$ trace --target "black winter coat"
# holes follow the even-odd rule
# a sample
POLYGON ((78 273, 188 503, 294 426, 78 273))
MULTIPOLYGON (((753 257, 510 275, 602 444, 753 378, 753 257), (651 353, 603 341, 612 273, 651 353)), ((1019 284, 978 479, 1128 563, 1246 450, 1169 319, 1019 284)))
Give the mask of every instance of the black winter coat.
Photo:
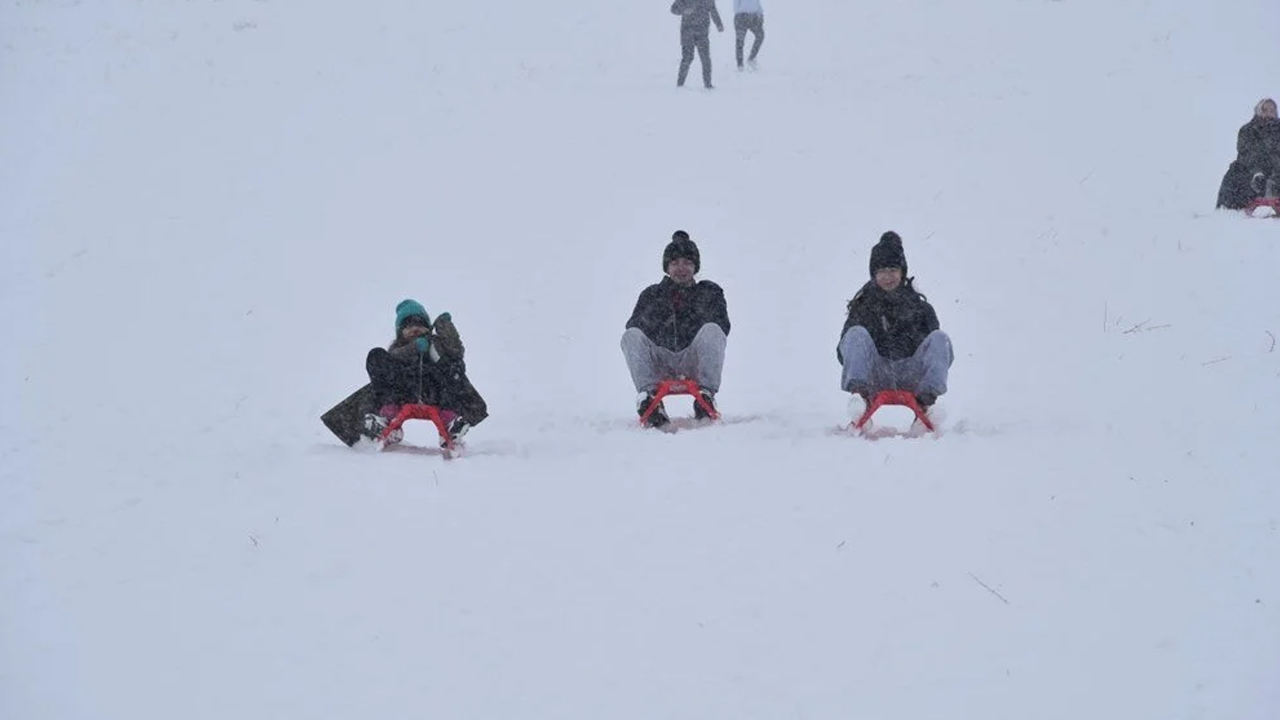
POLYGON ((718 29, 723 30, 723 23, 713 0, 675 0, 671 7, 671 13, 682 16, 681 30, 682 34, 703 35, 709 34, 709 25, 713 21, 718 29))
MULTIPOLYGON (((873 280, 865 284, 848 304, 848 316, 841 332, 841 340, 850 327, 864 326, 871 336, 880 355, 886 359, 895 360, 911 357, 929 334, 941 327, 934 309, 924 296, 914 290, 910 280, 906 280, 892 292, 883 292, 873 280)), ((837 359, 843 364, 842 354, 837 343, 837 359)))
POLYGON ((1239 129, 1237 144, 1237 158, 1229 167, 1222 181, 1217 206, 1223 208, 1242 209, 1259 194, 1251 188, 1251 180, 1255 173, 1261 172, 1270 178, 1280 180, 1280 119, 1255 117, 1239 129))
POLYGON ((678 285, 668 276, 661 281, 646 288, 641 292, 626 328, 639 328, 653 343, 673 351, 679 351, 688 347, 699 330, 707 323, 716 323, 728 335, 731 329, 723 289, 714 282, 703 280, 689 286, 678 285))
POLYGON ((377 348, 370 350, 366 358, 366 367, 372 388, 371 396, 374 407, 366 411, 372 412, 384 404, 425 403, 456 411, 473 426, 487 418, 487 405, 466 375, 465 347, 449 314, 443 313, 433 322, 428 354, 419 353, 413 341, 396 338, 387 349, 377 348))

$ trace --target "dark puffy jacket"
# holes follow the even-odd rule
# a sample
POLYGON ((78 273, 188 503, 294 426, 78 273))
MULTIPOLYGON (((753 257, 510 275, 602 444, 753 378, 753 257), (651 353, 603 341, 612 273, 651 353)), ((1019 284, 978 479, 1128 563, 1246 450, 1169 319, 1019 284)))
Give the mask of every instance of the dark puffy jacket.
POLYGON ((671 13, 682 16, 681 30, 683 34, 709 34, 709 24, 713 21, 718 29, 723 29, 723 23, 713 0, 676 0, 671 7, 671 13))
MULTIPOLYGON (((923 295, 915 291, 909 278, 894 291, 884 292, 872 280, 865 284, 848 304, 848 314, 841 333, 841 340, 850 327, 864 326, 871 336, 880 355, 892 361, 912 356, 929 333, 941 327, 934 309, 923 295)), ((837 359, 843 364, 842 354, 837 343, 837 359)))
POLYGON ((673 351, 686 349, 704 324, 713 323, 718 324, 727 336, 731 330, 723 289, 714 282, 703 280, 689 286, 678 285, 669 277, 644 289, 625 328, 638 328, 654 343, 673 351))
POLYGON ((1280 119, 1256 116, 1238 130, 1237 158, 1229 167, 1222 181, 1217 206, 1232 209, 1241 209, 1259 194, 1250 186, 1254 174, 1260 172, 1271 178, 1280 180, 1280 119))
POLYGON ((376 404, 415 402, 434 404, 458 412, 473 426, 484 420, 488 416, 486 403, 466 376, 465 347, 449 313, 443 313, 433 322, 428 354, 419 353, 414 341, 396 338, 385 351, 374 349, 366 360, 366 366, 375 391, 376 404))

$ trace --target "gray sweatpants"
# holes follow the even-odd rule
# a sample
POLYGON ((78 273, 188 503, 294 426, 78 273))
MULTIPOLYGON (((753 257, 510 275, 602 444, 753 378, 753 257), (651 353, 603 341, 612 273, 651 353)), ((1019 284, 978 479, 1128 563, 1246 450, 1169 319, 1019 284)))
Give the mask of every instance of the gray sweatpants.
POLYGON ((872 395, 881 390, 893 389, 904 390, 917 394, 929 392, 940 396, 947 391, 947 375, 954 358, 950 338, 942 330, 936 330, 927 335, 912 357, 891 361, 879 355, 870 334, 863 326, 853 326, 845 333, 840 342, 840 349, 844 360, 841 384, 841 390, 851 391, 855 388, 866 388, 872 395))
POLYGON ((716 393, 720 385, 727 338, 722 329, 716 323, 707 323, 701 327, 689 346, 680 351, 673 351, 655 344, 639 328, 628 328, 621 338, 621 347, 638 393, 653 391, 661 380, 683 377, 693 379, 702 388, 716 393))

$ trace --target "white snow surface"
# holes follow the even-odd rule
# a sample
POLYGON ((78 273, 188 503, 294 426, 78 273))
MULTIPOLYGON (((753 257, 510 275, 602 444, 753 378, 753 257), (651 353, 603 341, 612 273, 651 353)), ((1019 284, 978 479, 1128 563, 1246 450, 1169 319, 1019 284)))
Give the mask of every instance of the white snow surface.
MULTIPOLYGON (((717 89, 675 88, 678 22, 661 2, 537 3, 109 0, 0 2, 0 714, 5 719, 671 718, 1273 720, 1280 715, 1280 383, 1279 222, 1212 210, 1218 184, 1254 102, 1277 88, 1273 0, 796 1, 770 4, 759 72, 735 72, 731 31, 711 37, 717 89), (939 437, 851 438, 834 354, 847 300, 866 278, 869 247, 888 228, 903 235, 911 274, 936 307, 956 349, 939 437), (454 462, 433 452, 362 453, 339 444, 317 416, 364 382, 364 353, 391 340, 394 304, 408 296, 453 316, 467 345, 469 373, 492 410, 454 462), (720 399, 724 424, 669 434, 638 430, 619 340, 639 290, 660 278, 661 249, 679 227, 701 245, 702 276, 724 286, 733 323, 720 399)), ((429 426, 409 425, 408 441, 431 447, 429 426)), ((903 410, 889 408, 879 424, 906 426, 903 410)))

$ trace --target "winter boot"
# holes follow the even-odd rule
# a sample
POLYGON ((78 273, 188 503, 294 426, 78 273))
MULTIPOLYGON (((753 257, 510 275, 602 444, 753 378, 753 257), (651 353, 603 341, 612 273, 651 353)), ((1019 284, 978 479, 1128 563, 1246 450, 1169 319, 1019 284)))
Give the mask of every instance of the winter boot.
MULTIPOLYGON (((711 419, 711 414, 706 411, 702 404, 695 399, 694 406, 694 416, 695 420, 699 421, 711 419)), ((712 408, 716 409, 714 392, 704 389, 700 390, 700 397, 712 408)))
MULTIPOLYGON (((922 392, 915 395, 916 401, 924 415, 935 429, 941 426, 946 420, 945 406, 940 406, 936 404, 939 397, 936 393, 922 392)), ((914 432, 923 424, 918 416, 911 424, 914 432)))
POLYGON ((864 387, 858 386, 850 389, 851 396, 847 408, 847 413, 851 421, 855 422, 859 420, 870 405, 870 390, 864 387))
POLYGON ((447 447, 449 443, 456 445, 460 443, 462 439, 471 428, 472 426, 460 416, 452 419, 447 425, 446 430, 449 437, 447 442, 443 437, 440 441, 440 446, 443 448, 447 447))
MULTIPOLYGON (((388 419, 380 415, 373 413, 367 413, 364 419, 364 432, 365 436, 372 440, 378 440, 383 432, 390 423, 388 419)), ((398 443, 402 441, 404 436, 402 428, 396 428, 387 437, 386 442, 388 445, 398 443)))
MULTIPOLYGON (((660 402, 646 420, 646 426, 654 428, 659 428, 668 424, 670 420, 665 410, 664 404, 660 402)), ((652 392, 643 392, 639 394, 637 402, 637 412, 639 416, 643 417, 646 411, 657 395, 652 392)))

